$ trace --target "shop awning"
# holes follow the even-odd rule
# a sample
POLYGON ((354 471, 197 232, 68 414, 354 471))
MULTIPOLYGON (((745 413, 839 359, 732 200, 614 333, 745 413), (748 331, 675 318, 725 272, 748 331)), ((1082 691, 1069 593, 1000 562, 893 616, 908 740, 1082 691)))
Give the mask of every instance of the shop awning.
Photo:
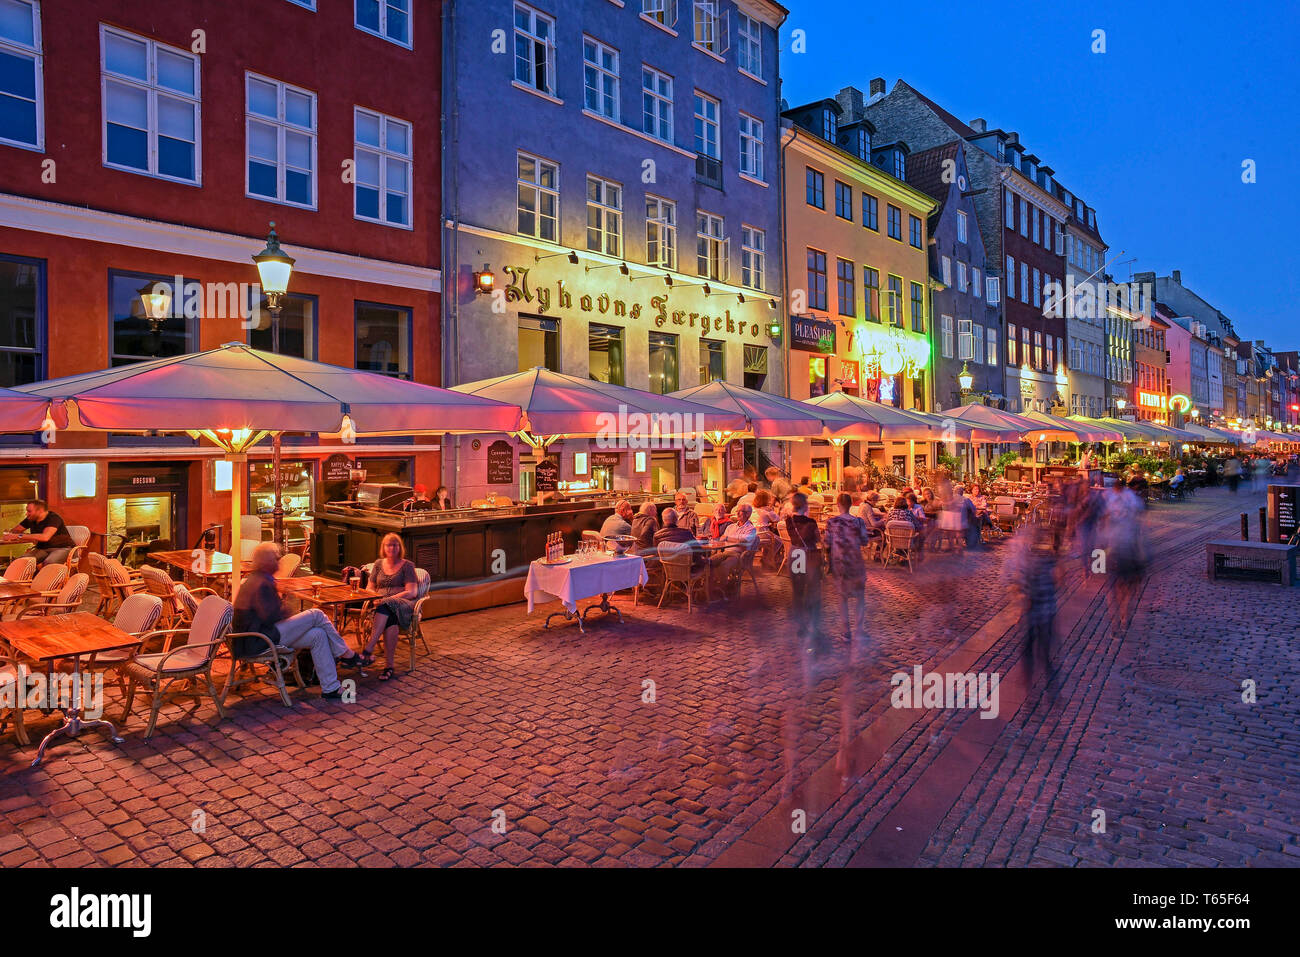
POLYGON ((1229 432, 1225 432, 1196 423, 1184 423, 1184 430, 1195 436, 1194 441, 1200 444, 1236 445, 1242 441, 1240 436, 1229 432))
POLYGON ((46 426, 46 418, 49 414, 57 428, 67 427, 66 412, 59 406, 52 407, 50 400, 22 392, 0 388, 0 432, 17 433, 42 431, 46 426))
POLYGON ((1106 425, 1085 423, 1076 419, 1069 419, 1038 412, 1027 412, 1024 417, 1036 423, 1027 440, 1034 444, 1045 441, 1057 441, 1085 443, 1120 441, 1124 438, 1123 434, 1117 430, 1106 425))
POLYGON ((972 430, 972 441, 989 443, 998 442, 1019 442, 1021 438, 1034 424, 1016 414, 1006 412, 984 404, 973 403, 929 414, 945 419, 950 419, 962 426, 972 430))
POLYGON ((672 393, 672 397, 705 405, 720 411, 743 416, 747 424, 746 433, 760 439, 796 439, 837 434, 837 430, 851 426, 858 422, 857 417, 827 406, 810 408, 809 404, 720 380, 715 380, 706 384, 672 393))
POLYGON ((1171 442, 1171 434, 1151 423, 1108 417, 1093 419, 1080 416, 1070 417, 1098 428, 1108 429, 1121 435, 1124 441, 1142 444, 1153 442, 1171 442))
POLYGON ((856 421, 838 428, 831 433, 838 438, 878 441, 941 441, 954 436, 944 434, 943 425, 915 413, 842 392, 836 392, 804 400, 808 405, 850 416, 856 421))

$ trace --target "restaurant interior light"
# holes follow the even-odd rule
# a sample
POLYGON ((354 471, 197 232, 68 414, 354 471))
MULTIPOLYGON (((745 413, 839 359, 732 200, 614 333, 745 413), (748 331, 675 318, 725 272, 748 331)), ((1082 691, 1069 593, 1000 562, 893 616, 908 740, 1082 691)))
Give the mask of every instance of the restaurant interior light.
POLYGON ((64 484, 63 497, 67 499, 95 497, 97 490, 97 464, 93 462, 68 462, 64 468, 64 484))
POLYGON ((262 291, 267 298, 269 307, 273 310, 279 309, 280 298, 286 293, 295 260, 283 252, 279 244, 274 221, 271 221, 266 248, 252 257, 258 269, 262 291))
POLYGON ((584 451, 574 452, 574 473, 577 475, 585 475, 589 474, 588 463, 588 453, 584 451))
POLYGON ((475 293, 480 294, 490 295, 493 291, 495 287, 495 276, 490 270, 490 265, 485 263, 482 270, 473 273, 473 281, 475 293))
POLYGON ((634 454, 634 472, 641 475, 647 471, 647 453, 643 451, 636 451, 634 454))
POLYGON ((214 460, 213 487, 214 492, 230 492, 233 487, 233 464, 230 460, 222 459, 214 460))

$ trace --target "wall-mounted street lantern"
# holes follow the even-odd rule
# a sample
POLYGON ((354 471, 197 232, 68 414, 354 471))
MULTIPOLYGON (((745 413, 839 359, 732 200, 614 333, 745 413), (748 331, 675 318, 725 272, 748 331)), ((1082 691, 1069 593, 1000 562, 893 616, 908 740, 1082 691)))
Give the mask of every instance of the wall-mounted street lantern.
POLYGON ((490 270, 490 265, 485 263, 483 269, 472 273, 474 289, 476 295, 490 295, 494 291, 495 285, 495 276, 490 270))
POLYGON ((278 319, 282 298, 286 293, 295 260, 282 251, 275 228, 275 223, 271 222, 266 247, 259 253, 252 257, 258 269, 262 291, 266 298, 273 320, 278 319))

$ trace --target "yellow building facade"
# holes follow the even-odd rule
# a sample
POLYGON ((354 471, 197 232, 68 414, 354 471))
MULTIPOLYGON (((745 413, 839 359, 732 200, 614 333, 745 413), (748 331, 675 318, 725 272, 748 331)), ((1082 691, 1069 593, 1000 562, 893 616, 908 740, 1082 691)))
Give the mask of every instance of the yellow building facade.
MULTIPOLYGON (((932 386, 929 377, 932 352, 927 221, 937 201, 873 164, 869 131, 828 125, 827 130, 849 148, 841 148, 799 124, 821 129, 817 104, 810 113, 803 107, 795 124, 783 130, 782 141, 785 194, 786 281, 789 309, 785 343, 790 397, 801 400, 839 390, 903 409, 930 410, 932 386)), ((823 441, 793 443, 790 476, 824 480, 834 477, 833 456, 843 454, 847 465, 870 463, 906 474, 909 444, 850 442, 842 451, 823 441)), ((877 151, 877 161, 902 172, 905 146, 877 151)), ((934 447, 915 446, 917 467, 933 466, 934 447)))

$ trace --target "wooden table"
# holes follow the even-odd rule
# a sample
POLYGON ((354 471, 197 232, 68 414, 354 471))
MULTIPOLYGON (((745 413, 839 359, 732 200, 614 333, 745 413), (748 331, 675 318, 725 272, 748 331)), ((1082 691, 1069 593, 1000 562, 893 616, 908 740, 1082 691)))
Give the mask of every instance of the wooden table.
MULTIPOLYGON (((151 559, 164 565, 179 569, 182 573, 192 575, 202 580, 227 579, 232 573, 233 560, 231 555, 215 551, 210 552, 200 549, 152 552, 151 559)), ((241 574, 247 574, 252 571, 252 563, 244 560, 241 564, 241 574)))
MULTIPOLYGON (((137 647, 141 640, 90 613, 78 612, 0 623, 0 637, 21 655, 45 663, 47 682, 52 680, 55 660, 73 658, 75 676, 81 675, 81 658, 108 651, 137 647)), ((84 729, 107 730, 114 743, 123 743, 113 724, 105 720, 81 721, 80 701, 74 699, 68 707, 59 708, 64 712, 65 722, 44 737, 31 766, 38 766, 50 742, 61 736, 76 737, 84 729)))
MULTIPOLYGON (((276 586, 282 595, 295 598, 304 606, 318 607, 329 616, 337 628, 349 605, 366 601, 385 598, 384 594, 368 589, 353 589, 344 583, 316 575, 276 580, 276 586)), ((359 636, 364 641, 370 636, 359 636)))
POLYGON ((30 581, 22 583, 0 581, 0 604, 10 601, 36 596, 43 593, 34 590, 30 581))

